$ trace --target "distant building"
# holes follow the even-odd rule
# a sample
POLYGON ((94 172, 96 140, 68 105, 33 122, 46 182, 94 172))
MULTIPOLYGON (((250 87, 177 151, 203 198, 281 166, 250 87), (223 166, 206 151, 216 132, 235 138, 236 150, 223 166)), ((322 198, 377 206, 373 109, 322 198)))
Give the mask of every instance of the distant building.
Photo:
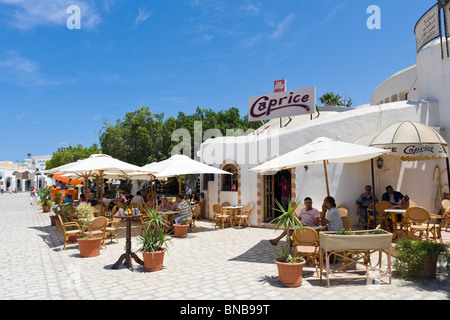
POLYGON ((52 182, 50 178, 39 172, 46 170, 45 163, 53 157, 46 154, 46 156, 34 156, 15 163, 8 161, 0 162, 0 185, 4 185, 6 192, 10 186, 18 191, 29 191, 33 187, 38 189, 46 185, 51 185, 52 182))

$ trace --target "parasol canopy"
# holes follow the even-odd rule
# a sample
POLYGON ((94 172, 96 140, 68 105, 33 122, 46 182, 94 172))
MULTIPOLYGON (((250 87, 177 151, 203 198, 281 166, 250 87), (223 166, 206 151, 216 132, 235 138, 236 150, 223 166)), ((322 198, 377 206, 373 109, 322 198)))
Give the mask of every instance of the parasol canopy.
POLYGON ((431 127, 421 123, 409 121, 405 121, 391 125, 371 135, 365 136, 357 140, 355 143, 367 146, 382 148, 391 151, 392 155, 400 156, 403 161, 409 161, 424 160, 448 157, 448 148, 447 143, 443 137, 431 127))
POLYGON ((79 185, 83 183, 83 180, 74 180, 69 177, 64 176, 64 174, 56 174, 52 177, 52 179, 59 181, 75 186, 79 185))
POLYGON ((388 150, 339 141, 324 137, 321 137, 303 146, 274 159, 251 169, 249 171, 265 174, 301 166, 323 163, 324 166, 327 194, 330 195, 328 181, 326 163, 356 163, 372 159, 381 155, 389 153, 388 150))

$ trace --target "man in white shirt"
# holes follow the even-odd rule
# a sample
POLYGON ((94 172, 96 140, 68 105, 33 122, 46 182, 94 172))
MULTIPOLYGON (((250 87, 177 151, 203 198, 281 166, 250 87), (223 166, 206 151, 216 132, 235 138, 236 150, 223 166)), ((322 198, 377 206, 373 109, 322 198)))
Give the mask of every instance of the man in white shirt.
POLYGON ((144 205, 145 204, 145 200, 144 199, 141 195, 141 193, 142 192, 138 191, 136 196, 133 197, 130 203, 136 203, 144 205))
POLYGON ((178 213, 177 213, 174 219, 174 223, 178 223, 179 220, 186 217, 190 212, 190 206, 187 202, 183 197, 182 195, 178 195, 176 198, 176 205, 174 209, 174 211, 180 212, 178 213))

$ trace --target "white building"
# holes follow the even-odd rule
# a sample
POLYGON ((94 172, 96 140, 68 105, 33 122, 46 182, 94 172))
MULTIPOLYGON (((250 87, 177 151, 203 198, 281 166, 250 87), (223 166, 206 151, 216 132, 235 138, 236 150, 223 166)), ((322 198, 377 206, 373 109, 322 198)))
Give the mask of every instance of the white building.
MULTIPOLYGON (((254 208, 250 219, 251 225, 260 226, 274 218, 274 197, 278 197, 276 185, 281 173, 270 175, 260 175, 248 171, 253 167, 306 144, 321 136, 352 143, 366 135, 372 134, 392 124, 404 121, 414 121, 428 125, 436 129, 448 142, 450 139, 450 58, 441 59, 440 39, 430 44, 416 55, 416 64, 393 75, 376 88, 372 94, 370 104, 350 109, 345 112, 321 111, 319 115, 296 116, 289 120, 283 119, 284 127, 280 128, 280 119, 273 119, 262 128, 247 136, 209 139, 202 144, 198 154, 203 162, 235 173, 232 178, 226 176, 202 177, 201 190, 207 197, 210 217, 212 217, 212 204, 228 201, 232 204, 246 204, 252 201, 254 208), (233 185, 238 189, 232 191, 233 185)), ((385 156, 382 170, 375 168, 375 191, 379 200, 387 185, 391 185, 404 194, 408 194, 413 201, 434 213, 441 208, 440 204, 443 192, 448 192, 447 174, 441 174, 446 167, 445 160, 436 160, 405 162, 394 156, 385 156)), ((343 204, 347 206, 354 224, 358 221, 355 211, 355 201, 360 193, 364 192, 364 186, 371 183, 371 165, 369 160, 358 164, 328 164, 328 175, 331 196, 335 198, 338 205, 343 204)), ((308 196, 313 199, 313 206, 320 209, 326 194, 323 166, 315 165, 289 170, 292 188, 291 197, 301 200, 308 196)))
POLYGON ((36 190, 43 186, 52 184, 52 180, 46 176, 40 173, 40 172, 45 170, 45 165, 46 161, 51 159, 52 156, 34 156, 28 159, 15 163, 8 161, 0 163, 0 185, 3 185, 6 192, 11 185, 13 190, 22 191, 29 191, 33 186, 36 190))

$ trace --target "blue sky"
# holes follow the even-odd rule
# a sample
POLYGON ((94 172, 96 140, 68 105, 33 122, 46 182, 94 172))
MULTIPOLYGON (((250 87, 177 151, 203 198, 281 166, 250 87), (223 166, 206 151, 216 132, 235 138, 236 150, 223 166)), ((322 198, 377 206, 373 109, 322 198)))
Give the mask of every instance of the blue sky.
POLYGON ((216 110, 238 107, 243 115, 248 113, 248 98, 273 92, 273 80, 287 79, 287 90, 316 86, 317 96, 329 91, 352 97, 353 106, 369 103, 372 92, 381 82, 398 71, 415 64, 415 47, 414 25, 424 12, 434 4, 435 0, 350 0, 342 1, 320 0, 99 0, 0 0, 0 129, 2 133, 0 145, 0 160, 21 161, 29 153, 36 155, 53 154, 61 142, 80 143, 86 147, 98 142, 98 133, 103 126, 103 118, 113 123, 141 106, 149 106, 154 114, 163 112, 167 116, 176 115, 180 110, 190 115, 197 106, 216 110), (381 8, 381 29, 369 30, 366 23, 370 15, 366 10, 371 4, 381 8), (70 4, 80 7, 81 29, 68 29, 67 21, 71 14, 66 12, 70 4))

